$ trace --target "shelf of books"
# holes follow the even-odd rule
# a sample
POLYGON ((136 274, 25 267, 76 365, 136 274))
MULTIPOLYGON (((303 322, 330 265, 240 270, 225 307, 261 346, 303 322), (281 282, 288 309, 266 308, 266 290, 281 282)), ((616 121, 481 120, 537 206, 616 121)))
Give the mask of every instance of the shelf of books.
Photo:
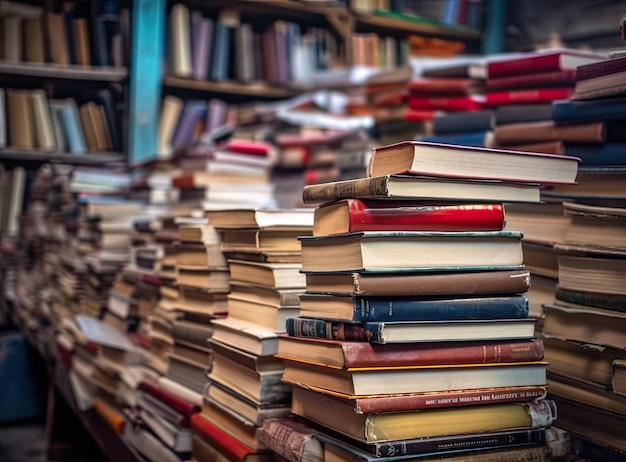
POLYGON ((95 166, 102 166, 117 163, 122 164, 124 161, 124 155, 120 153, 100 152, 76 154, 59 153, 55 153, 40 151, 33 151, 9 149, 0 149, 0 163, 51 163, 72 165, 95 166))
POLYGON ((0 76, 25 77, 36 79, 74 80, 79 81, 110 82, 119 82, 127 77, 127 71, 124 67, 101 66, 65 65, 54 63, 14 62, 0 61, 0 76))
POLYGON ((207 93, 242 96, 258 99, 285 98, 297 95, 298 91, 283 87, 271 85, 263 82, 245 83, 234 81, 219 81, 197 80, 172 76, 166 76, 163 80, 163 85, 167 87, 185 90, 190 90, 207 93))

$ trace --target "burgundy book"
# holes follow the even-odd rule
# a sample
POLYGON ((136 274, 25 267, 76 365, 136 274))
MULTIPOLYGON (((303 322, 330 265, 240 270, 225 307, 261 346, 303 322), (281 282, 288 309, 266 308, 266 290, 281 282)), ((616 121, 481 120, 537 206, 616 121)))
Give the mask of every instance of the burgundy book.
POLYGON ((411 95, 416 96, 430 97, 435 96, 465 96, 479 92, 482 86, 477 80, 465 78, 431 79, 426 78, 424 79, 419 79, 409 82, 408 88, 411 95))
POLYGON ((290 336, 286 334, 279 334, 278 356, 282 358, 322 363, 332 366, 348 368, 379 367, 423 365, 468 364, 538 361, 543 359, 544 351, 543 341, 539 339, 508 341, 487 341, 447 343, 439 342, 396 344, 374 344, 367 342, 361 342, 290 336))
POLYGON ((447 205, 423 203, 350 199, 322 204, 314 212, 313 235, 323 235, 362 231, 497 231, 503 229, 505 216, 503 204, 455 204, 447 205))
POLYGON ((486 66, 488 78, 493 78, 526 74, 555 71, 567 69, 574 69, 580 66, 597 62, 607 59, 605 55, 568 49, 557 49, 530 53, 520 56, 515 56, 503 59, 499 58, 488 62, 486 66))
POLYGON ((572 87, 558 87, 554 88, 529 89, 497 92, 490 92, 485 95, 485 103, 486 107, 495 107, 503 105, 518 104, 536 104, 549 102, 557 100, 562 100, 569 99, 573 92, 572 87))
POLYGON ((244 462, 251 455, 256 453, 253 449, 231 437, 229 434, 223 431, 206 418, 199 413, 191 416, 191 428, 203 439, 207 441, 231 461, 244 462))
POLYGON ((576 80, 576 71, 573 69, 565 69, 565 70, 518 75, 514 76, 489 79, 486 82, 486 91, 496 91, 516 89, 529 88, 562 87, 573 86, 576 80))
POLYGON ((623 57, 615 58, 580 66, 576 70, 576 80, 579 81, 614 73, 626 70, 626 56, 623 57))
POLYGON ((485 105, 482 99, 467 96, 461 97, 418 97, 410 95, 408 99, 409 107, 415 110, 434 110, 457 111, 470 111, 483 109, 485 105))
POLYGON ((139 386, 139 389, 142 390, 156 398, 168 406, 174 409, 185 416, 190 417, 200 411, 200 407, 184 400, 160 388, 156 384, 146 381, 142 381, 139 386))

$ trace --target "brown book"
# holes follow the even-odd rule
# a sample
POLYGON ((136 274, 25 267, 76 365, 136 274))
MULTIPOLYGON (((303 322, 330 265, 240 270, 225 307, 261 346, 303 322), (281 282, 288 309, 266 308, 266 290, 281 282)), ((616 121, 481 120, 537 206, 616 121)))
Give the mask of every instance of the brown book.
POLYGON ((199 289, 213 293, 226 293, 230 291, 229 281, 230 280, 228 271, 207 269, 194 269, 180 268, 179 266, 178 270, 177 283, 180 285, 199 289))
POLYGON ((580 124, 558 124, 552 121, 545 121, 543 122, 533 122, 513 124, 498 126, 494 129, 494 133, 495 139, 498 145, 504 146, 516 144, 526 144, 535 142, 558 141, 576 143, 603 143, 605 140, 605 125, 603 121, 580 124))
POLYGON ((553 154, 565 154, 565 149, 563 141, 559 140, 549 141, 534 143, 516 144, 508 145, 507 149, 518 151, 533 152, 553 154))
POLYGON ((45 62, 45 52, 43 26, 42 17, 38 17, 36 18, 24 18, 23 21, 24 43, 24 57, 26 61, 42 63, 45 62))
POLYGON ((218 269, 223 269, 227 268, 226 260, 219 244, 208 245, 189 243, 178 245, 176 255, 176 265, 180 267, 200 269, 205 269, 209 268, 218 269))
POLYGON ((18 38, 22 38, 23 18, 16 16, 9 16, 0 18, 2 27, 2 46, 3 44, 2 53, 3 60, 10 62, 18 62, 22 60, 23 50, 23 42, 18 38))
POLYGON ((399 273, 390 278, 388 274, 361 273, 333 274, 311 273, 306 275, 306 291, 313 293, 329 293, 359 296, 374 296, 395 295, 399 296, 478 295, 523 293, 527 291, 530 286, 530 272, 526 270, 513 270, 510 271, 454 272, 432 273, 399 273))
POLYGON ((229 260, 231 280, 246 283, 251 283, 272 288, 281 289, 304 288, 305 284, 305 276, 300 272, 302 265, 299 263, 269 263, 240 260, 229 260))
POLYGON ((425 365, 499 363, 533 361, 541 360, 545 355, 542 340, 490 341, 443 343, 375 344, 367 342, 355 342, 338 340, 291 337, 285 334, 279 334, 278 356, 282 358, 326 364, 333 367, 350 368, 381 367, 425 365))
POLYGON ((91 65, 89 36, 88 29, 88 23, 86 18, 76 18, 73 20, 74 40, 76 51, 77 64, 86 66, 91 65))
POLYGON ((93 126, 97 151, 108 151, 111 147, 110 135, 108 133, 108 128, 104 117, 103 108, 95 103, 89 103, 89 107, 88 112, 93 126))
POLYGON ((51 62, 58 64, 65 65, 69 65, 69 54, 68 39, 63 15, 58 13, 48 12, 46 13, 47 35, 47 40, 49 47, 49 53, 51 62))
POLYGON ((7 116, 9 140, 8 145, 14 148, 21 149, 34 149, 36 145, 33 106, 31 103, 31 92, 26 90, 6 89, 7 99, 7 116))
POLYGON ((283 457, 287 460, 323 460, 323 446, 314 436, 318 433, 305 424, 294 419, 286 418, 272 418, 264 420, 262 424, 257 431, 257 438, 275 453, 283 457))
POLYGON ((361 443, 370 444, 421 438, 437 437, 447 435, 497 431, 518 428, 533 428, 549 426, 556 417, 556 412, 551 401, 547 400, 521 403, 506 403, 489 405, 434 409, 422 412, 356 413, 352 400, 347 400, 299 387, 294 387, 293 392, 292 409, 293 413, 347 436, 361 443))
POLYGON ((98 152, 98 145, 96 137, 94 122, 91 116, 90 106, 96 103, 92 102, 81 105, 79 110, 80 120, 85 139, 87 145, 87 149, 92 152, 98 152))

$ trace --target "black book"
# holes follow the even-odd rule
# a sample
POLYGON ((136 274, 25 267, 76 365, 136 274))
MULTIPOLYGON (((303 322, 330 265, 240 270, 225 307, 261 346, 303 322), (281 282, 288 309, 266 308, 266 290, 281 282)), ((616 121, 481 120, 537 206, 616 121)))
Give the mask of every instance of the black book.
POLYGON ((552 120, 552 105, 549 103, 545 104, 532 104, 510 105, 506 105, 496 108, 495 113, 495 124, 496 126, 514 123, 534 122, 543 121, 548 121, 552 120))
POLYGON ((493 111, 489 110, 480 110, 482 111, 451 113, 436 116, 433 121, 433 134, 438 135, 485 131, 491 130, 493 126, 493 111))

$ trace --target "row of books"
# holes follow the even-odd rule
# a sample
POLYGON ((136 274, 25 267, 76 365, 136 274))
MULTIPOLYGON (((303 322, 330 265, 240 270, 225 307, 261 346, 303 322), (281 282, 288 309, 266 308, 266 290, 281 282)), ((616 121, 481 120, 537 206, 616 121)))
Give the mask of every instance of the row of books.
POLYGON ((86 101, 79 106, 74 98, 49 99, 43 90, 27 90, 4 88, 0 90, 0 148, 7 147, 17 149, 78 154, 88 152, 121 151, 121 142, 117 112, 110 92, 105 89, 99 90, 94 101, 86 101))
POLYGON ((4 0, 0 4, 0 20, 4 36, 0 50, 0 59, 9 62, 52 63, 63 65, 100 66, 124 66, 128 55, 127 48, 129 44, 129 16, 127 8, 118 9, 114 2, 114 11, 100 11, 97 6, 91 6, 77 2, 63 2, 59 10, 48 10, 40 6, 4 0))

